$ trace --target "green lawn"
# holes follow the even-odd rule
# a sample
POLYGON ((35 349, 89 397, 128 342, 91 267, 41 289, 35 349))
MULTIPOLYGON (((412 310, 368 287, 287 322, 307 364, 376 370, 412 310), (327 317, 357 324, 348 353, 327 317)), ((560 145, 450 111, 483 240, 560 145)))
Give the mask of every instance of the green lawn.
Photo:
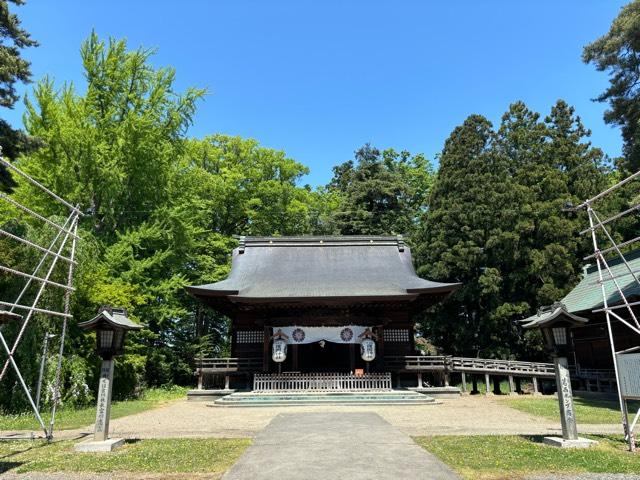
POLYGON ((633 454, 625 450, 627 445, 620 436, 588 436, 600 442, 597 446, 587 449, 568 450, 544 445, 541 437, 501 436, 434 436, 432 437, 418 437, 414 440, 424 448, 434 454, 453 468, 466 479, 501 480, 522 478, 525 474, 542 473, 550 473, 554 474, 586 472, 601 473, 640 473, 640 454, 633 454))
MULTIPOLYGON (((146 391, 142 398, 138 399, 118 402, 113 402, 111 412, 111 419, 117 418, 137 413, 157 407, 169 401, 185 397, 187 389, 180 387, 174 387, 170 389, 151 389, 146 391)), ((78 428, 92 424, 95 420, 96 410, 95 406, 76 409, 61 409, 56 412, 56 429, 71 429, 78 428)), ((19 415, 0 415, 0 431, 21 430, 39 430, 39 425, 32 412, 19 415)), ((49 412, 43 412, 43 419, 48 426, 49 412)))
POLYGON ((143 473, 147 472, 188 474, 207 473, 206 478, 219 478, 238 458, 250 444, 250 439, 165 439, 163 440, 145 440, 128 442, 124 446, 112 453, 78 453, 73 451, 74 441, 62 441, 49 444, 43 441, 0 442, 0 474, 8 471, 19 473, 34 471, 113 472, 143 473))
MULTIPOLYGON (((618 401, 614 400, 574 397, 574 403, 575 413, 578 424, 582 423, 586 424, 617 423, 621 421, 618 401)), ((508 398, 504 399, 505 404, 512 408, 534 415, 556 420, 560 419, 559 407, 557 398, 551 396, 547 397, 531 397, 508 398)), ((640 402, 630 402, 634 414, 640 406, 640 402)))

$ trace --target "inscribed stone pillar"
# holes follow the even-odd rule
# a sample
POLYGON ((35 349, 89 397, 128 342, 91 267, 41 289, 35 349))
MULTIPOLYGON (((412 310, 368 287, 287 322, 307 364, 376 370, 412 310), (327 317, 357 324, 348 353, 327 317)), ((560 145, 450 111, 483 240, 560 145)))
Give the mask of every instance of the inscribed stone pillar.
POLYGON ((567 358, 565 357, 556 357, 554 360, 556 379, 557 393, 560 407, 561 421, 563 435, 563 439, 568 440, 574 440, 578 439, 576 422, 574 412, 572 390, 567 358))
POLYGON ((94 438, 95 441, 104 441, 108 439, 112 390, 114 366, 113 358, 108 360, 103 360, 100 373, 98 398, 97 399, 97 408, 94 438))

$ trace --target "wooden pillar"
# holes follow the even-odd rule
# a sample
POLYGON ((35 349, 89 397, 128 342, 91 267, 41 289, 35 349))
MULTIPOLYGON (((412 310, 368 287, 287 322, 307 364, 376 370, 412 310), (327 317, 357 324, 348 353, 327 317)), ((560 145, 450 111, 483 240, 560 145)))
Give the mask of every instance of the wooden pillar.
POLYGON ((203 376, 204 376, 201 369, 198 369, 198 383, 197 388, 198 390, 202 390, 203 388, 203 376))
POLYGON ((422 388, 423 387, 423 383, 422 372, 417 372, 417 386, 418 388, 422 388))
POLYGON ((227 375, 225 375, 225 383, 224 390, 229 390, 230 382, 230 377, 227 373, 227 375))
POLYGON ((534 395, 538 395, 540 394, 538 386, 538 381, 536 376, 532 377, 533 389, 533 393, 534 395))
POLYGON ((444 385, 445 387, 449 387, 450 385, 450 377, 449 372, 445 371, 444 374, 444 385))
POLYGON ((485 373, 485 395, 490 395, 492 394, 490 390, 490 377, 488 373, 485 373))
POLYGON ((269 368, 269 349, 271 333, 271 329, 267 326, 265 326, 264 329, 263 353, 263 372, 268 374, 269 368))
POLYGON ((509 389, 509 393, 510 395, 514 395, 516 394, 513 375, 509 375, 508 378, 509 389))
POLYGON ((467 392, 467 389, 466 376, 465 372, 461 372, 462 386, 462 392, 465 393, 467 392))

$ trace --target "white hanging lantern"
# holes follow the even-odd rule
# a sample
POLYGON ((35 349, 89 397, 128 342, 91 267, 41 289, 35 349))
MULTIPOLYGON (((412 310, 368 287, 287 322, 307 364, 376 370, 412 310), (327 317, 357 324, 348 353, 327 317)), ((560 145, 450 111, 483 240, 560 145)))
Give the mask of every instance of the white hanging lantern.
POLYGON ((376 356, 376 346, 375 341, 370 338, 364 338, 361 343, 361 347, 360 349, 361 353, 361 357, 364 361, 369 362, 373 361, 376 356))
POLYGON ((287 351, 287 341, 281 338, 276 338, 278 339, 274 339, 272 347, 272 358, 274 362, 279 363, 286 361, 287 351))

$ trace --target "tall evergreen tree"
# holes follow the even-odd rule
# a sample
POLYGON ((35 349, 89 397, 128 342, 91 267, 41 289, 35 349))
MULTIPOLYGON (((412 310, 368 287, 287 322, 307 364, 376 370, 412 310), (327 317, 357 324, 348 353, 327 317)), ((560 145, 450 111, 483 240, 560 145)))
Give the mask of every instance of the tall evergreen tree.
MULTIPOLYGON (((0 107, 7 108, 13 108, 19 97, 16 91, 16 83, 29 83, 31 78, 30 62, 21 57, 21 50, 28 47, 38 46, 37 42, 31 38, 29 33, 21 27, 21 23, 17 16, 9 11, 9 2, 19 6, 24 4, 24 0, 0 0, 0 107)), ((15 159, 20 153, 36 146, 37 142, 20 131, 15 129, 5 120, 0 118, 0 144, 4 156, 10 159, 15 159)), ((8 191, 15 185, 9 173, 4 166, 0 166, 0 190, 8 191)))
POLYGON ((612 24, 608 33, 586 46, 583 52, 583 62, 593 63, 599 71, 607 71, 610 76, 609 87, 595 99, 601 102, 608 102, 609 107, 604 116, 606 122, 621 127, 624 144, 624 159, 622 166, 627 173, 636 172, 640 166, 640 4, 640 0, 634 0, 623 8, 612 24))
POLYGON ((522 102, 514 103, 503 117, 499 130, 494 131, 487 120, 478 116, 470 116, 461 127, 456 128, 445 144, 441 159, 441 164, 419 241, 418 258, 423 274, 437 279, 462 281, 464 286, 452 298, 425 318, 423 326, 435 343, 447 350, 473 355, 494 355, 503 357, 535 354, 513 321, 560 298, 579 280, 581 259, 588 250, 588 241, 577 234, 585 226, 585 219, 562 210, 567 201, 575 203, 600 190, 607 182, 606 160, 602 152, 585 141, 589 134, 570 106, 559 100, 544 122, 522 102))
POLYGON ((338 234, 412 234, 420 216, 426 208, 426 200, 432 183, 433 173, 431 165, 423 155, 412 155, 405 151, 399 153, 390 148, 382 152, 376 148, 367 144, 355 152, 355 161, 351 160, 334 167, 334 176, 328 187, 330 192, 338 193, 340 200, 333 218, 333 228, 338 234))
POLYGON ((496 135, 487 119, 479 115, 472 115, 460 126, 455 129, 446 141, 440 159, 440 169, 431 195, 429 208, 417 240, 418 272, 428 278, 462 282, 462 288, 447 302, 428 315, 422 325, 426 333, 436 345, 454 353, 475 354, 492 346, 509 344, 509 336, 501 323, 505 314, 496 311, 503 303, 498 294, 503 285, 503 274, 497 266, 499 259, 513 259, 517 251, 515 247, 519 237, 515 232, 519 214, 519 204, 506 159, 494 150, 496 135))

